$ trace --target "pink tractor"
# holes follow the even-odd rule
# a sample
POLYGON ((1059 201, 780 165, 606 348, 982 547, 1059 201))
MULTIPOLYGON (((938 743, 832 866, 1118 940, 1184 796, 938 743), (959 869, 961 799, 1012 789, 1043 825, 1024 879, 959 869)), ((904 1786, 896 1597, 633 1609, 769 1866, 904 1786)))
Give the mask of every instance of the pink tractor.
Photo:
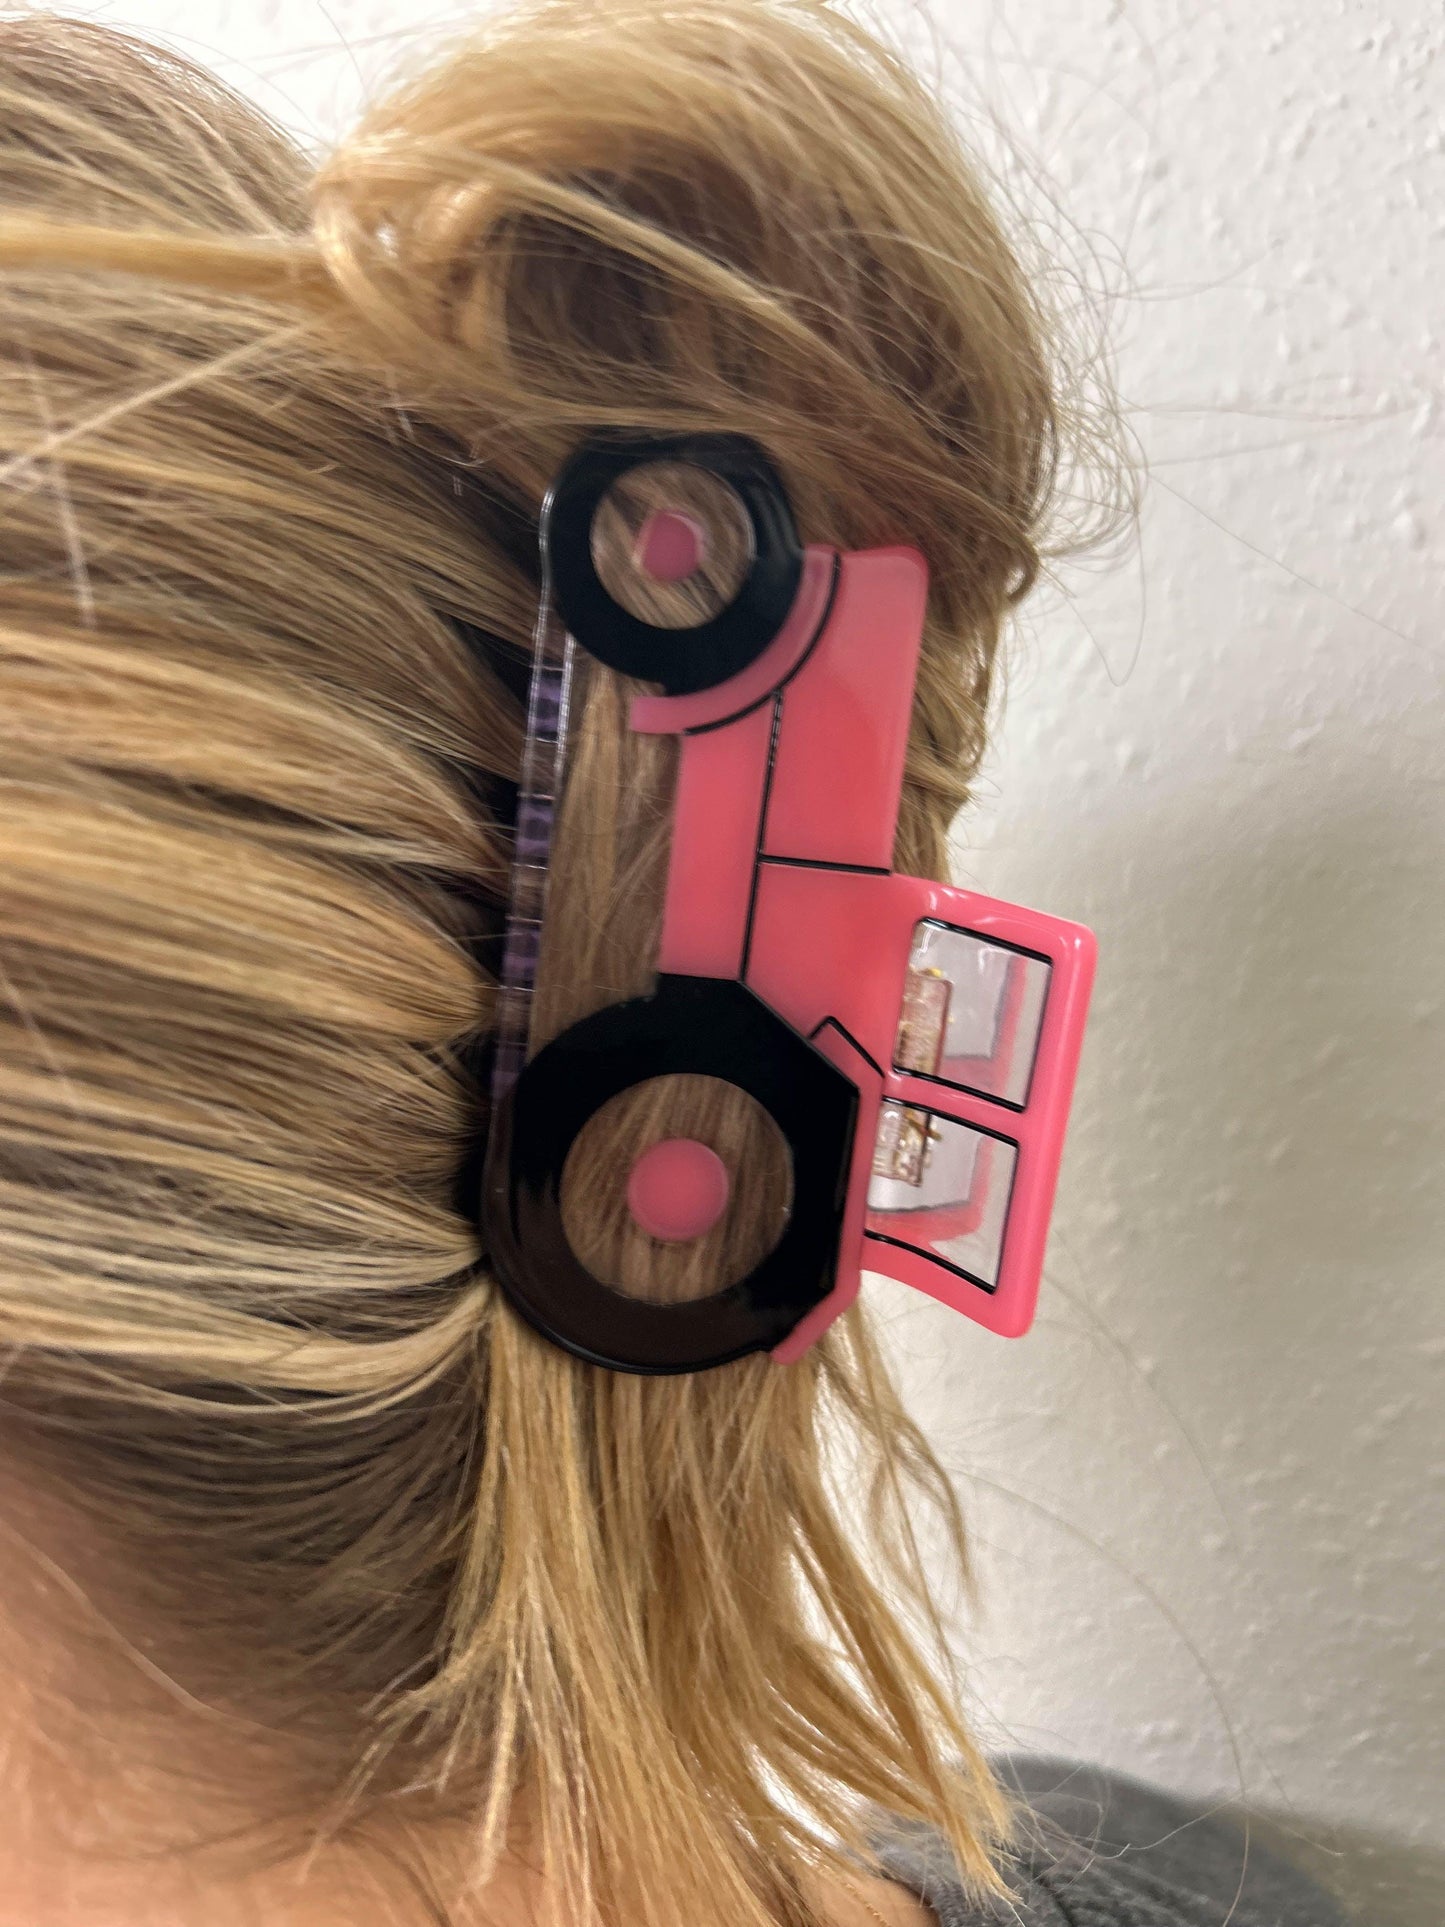
MULTIPOLYGON (((1032 1317, 1093 972, 1094 938, 1084 927, 891 869, 928 580, 926 560, 908 546, 849 553, 799 543, 780 478, 759 448, 739 436, 596 437, 574 456, 551 489, 542 519, 545 588, 569 641, 540 646, 534 670, 484 1212, 491 1257, 507 1295, 539 1329, 571 1351, 610 1367, 651 1373, 703 1369, 763 1348, 782 1362, 798 1358, 856 1297, 864 1269, 892 1275, 1005 1336, 1023 1333, 1032 1317), (559 1207, 564 1162, 578 1131, 616 1094, 645 1080, 687 1071, 738 1084, 774 1121, 792 1157, 792 1205, 773 1247, 749 1275, 695 1302, 656 1304, 626 1295, 593 1276, 569 1246, 559 1207), (594 1013, 527 1057, 526 1033, 573 641, 603 663, 660 688, 633 701, 631 728, 681 738, 668 879, 654 991, 594 1013)), ((674 1138, 618 1173, 638 1223, 659 1238, 702 1236, 726 1207, 729 1178, 709 1146, 674 1138)))

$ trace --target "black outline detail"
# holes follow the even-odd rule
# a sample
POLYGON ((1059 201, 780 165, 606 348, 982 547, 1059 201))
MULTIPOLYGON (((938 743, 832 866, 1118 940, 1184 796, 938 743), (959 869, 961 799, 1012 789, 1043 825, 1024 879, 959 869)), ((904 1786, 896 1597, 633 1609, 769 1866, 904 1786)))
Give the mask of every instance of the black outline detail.
POLYGON ((1021 1115, 1027 1110, 1027 1098, 1022 1104, 939 1075, 922 1072, 898 1065, 895 1060, 893 1067, 893 1075, 905 1077, 946 1090, 955 1091, 969 1095, 1015 1115, 1021 1115))
POLYGON ((783 711, 783 692, 780 688, 773 696, 774 707, 754 851, 753 869, 746 915, 739 978, 746 983, 751 956, 756 906, 759 892, 762 860, 762 847, 766 832, 783 711))
MULTIPOLYGON (((972 1120, 910 1102, 907 1098, 889 1096, 883 1100, 923 1113, 925 1117, 940 1120, 1008 1145, 1013 1149, 1015 1155, 1001 1221, 997 1265, 1002 1273, 1013 1194, 1023 1153, 1021 1141, 972 1120)), ((869 1208, 865 1198, 865 1220, 864 1237, 911 1252, 964 1279, 989 1295, 995 1294, 999 1288, 999 1281, 990 1284, 971 1272, 939 1255, 930 1247, 869 1229, 865 1221, 869 1208)), ((916 1209, 923 1211, 932 1208, 921 1204, 916 1209)), ((904 1212, 887 1214, 902 1217, 904 1212)))
POLYGON ((954 925, 936 917, 924 917, 917 920, 915 928, 924 925, 953 933, 968 935, 985 944, 1031 958, 1052 968, 1055 960, 1048 954, 978 930, 968 925, 954 925))
POLYGON ((913 929, 925 926, 970 937, 986 946, 1007 951, 1043 964, 1049 973, 1039 1014, 1039 1029, 1035 1037, 1023 1099, 1019 1102, 934 1073, 922 1072, 892 1060, 892 1073, 945 1089, 965 1093, 1016 1115, 1021 1115, 1027 1110, 1037 1067, 1043 1020, 1052 993, 1055 959, 1042 952, 990 935, 966 925, 954 925, 933 917, 919 918, 913 929))
MULTIPOLYGON (((845 1041, 870 1067, 880 1078, 886 1078, 887 1074, 883 1068, 836 1017, 830 1015, 823 1018, 808 1035, 808 1041, 813 1044, 824 1030, 831 1029, 845 1041)), ((916 1106, 912 1108, 923 1109, 927 1107, 916 1106)))
POLYGON ((777 634, 796 598, 803 571, 802 546, 779 473, 759 445, 741 435, 708 433, 655 436, 602 432, 583 442, 556 477, 542 506, 539 529, 544 571, 569 634, 591 655, 615 670, 658 684, 669 695, 685 695, 718 686, 752 664, 777 634), (716 476, 735 491, 751 524, 754 557, 733 600, 709 620, 681 630, 645 622, 615 600, 602 583, 591 557, 591 531, 594 514, 609 487, 632 468, 659 460, 690 464, 716 476))
POLYGON ((1017 1151, 1021 1149, 1021 1140, 989 1126, 976 1123, 973 1119, 927 1105, 914 1102, 911 1098, 888 1094, 881 1101, 894 1103, 921 1112, 931 1118, 937 1118, 983 1135, 1010 1146, 1017 1151))
POLYGON ((751 715, 776 695, 781 695, 803 670, 814 653, 831 617, 836 600, 841 576, 841 555, 834 550, 831 561, 831 575, 828 593, 818 622, 807 646, 784 678, 751 703, 727 716, 695 726, 680 733, 685 736, 704 735, 751 715))
POLYGON ((828 871, 834 873, 885 876, 893 873, 884 867, 820 859, 784 856, 765 852, 759 852, 758 860, 760 864, 770 864, 775 866, 828 871))
POLYGON ((905 1250, 934 1264, 944 1271, 961 1278, 990 1296, 995 1295, 999 1287, 997 1283, 990 1285, 969 1271, 946 1260, 926 1248, 910 1244, 905 1240, 864 1228, 863 1239, 905 1250))

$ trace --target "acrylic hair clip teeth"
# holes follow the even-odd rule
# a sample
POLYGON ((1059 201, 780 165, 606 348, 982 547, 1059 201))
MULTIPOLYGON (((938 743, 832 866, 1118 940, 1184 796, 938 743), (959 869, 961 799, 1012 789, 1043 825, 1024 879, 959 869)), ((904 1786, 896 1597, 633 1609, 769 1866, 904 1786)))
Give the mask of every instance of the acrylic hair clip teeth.
MULTIPOLYGON (((1094 938, 1084 927, 890 869, 928 582, 924 557, 906 546, 850 554, 800 544, 782 482, 761 449, 739 436, 596 437, 575 453, 551 488, 541 516, 544 592, 534 663, 483 1206, 490 1255, 506 1295, 534 1326, 568 1351, 613 1369, 650 1373, 703 1370, 762 1349, 784 1363, 800 1356, 856 1297, 864 1269, 895 1276, 1007 1336, 1023 1332, 1032 1317, 1093 972, 1094 938), (664 1305, 629 1296, 594 1276, 569 1244, 561 1210, 564 1163, 581 1130, 615 1096, 653 1077, 709 1075, 740 1088, 772 1118, 791 1158, 791 1204, 773 1246, 746 1276, 703 1298, 664 1305), (566 735, 570 670, 577 650, 660 689, 632 703, 631 729, 681 738, 670 860, 654 990, 595 1012, 531 1052, 529 1023, 566 735)), ((678 1138, 643 1149, 617 1177, 636 1221, 655 1237, 702 1236, 727 1206, 730 1175, 709 1145, 678 1138)))

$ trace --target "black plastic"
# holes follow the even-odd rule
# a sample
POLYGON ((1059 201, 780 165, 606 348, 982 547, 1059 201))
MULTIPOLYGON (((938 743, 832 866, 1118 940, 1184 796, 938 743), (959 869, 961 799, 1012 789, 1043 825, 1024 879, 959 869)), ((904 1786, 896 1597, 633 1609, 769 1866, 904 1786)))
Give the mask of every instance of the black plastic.
POLYGON ((657 684, 670 696, 712 688, 749 666, 772 641, 792 607, 802 576, 803 550, 780 475, 757 444, 739 435, 698 433, 665 437, 602 434, 587 441, 558 474, 542 506, 540 532, 545 571, 565 627, 588 653, 615 670, 657 684), (659 461, 689 463, 722 478, 736 493, 751 523, 754 554, 734 600, 710 619, 683 630, 652 625, 619 604, 602 583, 592 557, 591 536, 594 515, 608 489, 631 468, 659 461))
POLYGON ((529 1062, 493 1119, 486 1183, 485 1214, 491 1260, 510 1302, 545 1336, 582 1359, 614 1369, 655 1375, 707 1369, 776 1345, 833 1288, 859 1100, 854 1083, 739 981, 662 975, 654 995, 609 1006, 562 1032, 529 1062), (610 1098, 649 1079, 683 1072, 717 1077, 741 1088, 769 1113, 786 1141, 792 1158, 793 1205, 777 1244, 745 1279, 703 1299, 662 1305, 627 1296, 597 1279, 578 1259, 565 1234, 559 1201, 566 1156, 582 1128, 610 1098))

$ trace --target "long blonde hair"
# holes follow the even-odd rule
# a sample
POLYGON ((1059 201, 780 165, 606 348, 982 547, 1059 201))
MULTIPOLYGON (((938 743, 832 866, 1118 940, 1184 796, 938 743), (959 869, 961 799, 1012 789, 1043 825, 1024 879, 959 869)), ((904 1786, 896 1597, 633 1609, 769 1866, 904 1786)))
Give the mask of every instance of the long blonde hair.
MULTIPOLYGON (((247 1811, 360 1829, 384 1805, 464 1821, 483 1883, 523 1802, 568 1917, 653 1926, 811 1922, 807 1872, 864 1852, 870 1806, 941 1828, 968 1878, 991 1885, 1006 1810, 968 1734, 921 1574, 910 1497, 932 1503, 963 1550, 955 1499, 855 1314, 795 1368, 754 1359, 702 1376, 645 1380, 589 1369, 523 1329, 494 1291, 464 1193, 485 1115, 473 1068, 489 1023, 541 490, 583 428, 742 430, 763 442, 785 473, 806 538, 853 546, 906 538, 928 554, 933 583, 897 852, 902 867, 942 874, 947 830, 976 768, 999 629, 1036 572, 1060 429, 1046 328, 942 111, 883 46, 811 0, 554 0, 503 15, 381 103, 318 172, 257 112, 184 63, 101 28, 34 18, 0 23, 0 944, 0 1330, 6 1434, 102 1533, 116 1576, 108 1606, 187 1693, 259 1734, 247 1811)), ((653 926, 669 763, 623 730, 619 680, 595 678, 584 731, 587 837, 569 836, 559 892, 573 920, 554 968, 584 1002, 632 987, 653 926)), ((649 1274, 654 1246, 617 1260, 635 1289, 698 1288, 649 1274)), ((598 1177, 573 1214, 602 1218, 617 1187, 598 1177)), ((228 1741, 220 1771, 243 1777, 247 1749, 228 1741)))

